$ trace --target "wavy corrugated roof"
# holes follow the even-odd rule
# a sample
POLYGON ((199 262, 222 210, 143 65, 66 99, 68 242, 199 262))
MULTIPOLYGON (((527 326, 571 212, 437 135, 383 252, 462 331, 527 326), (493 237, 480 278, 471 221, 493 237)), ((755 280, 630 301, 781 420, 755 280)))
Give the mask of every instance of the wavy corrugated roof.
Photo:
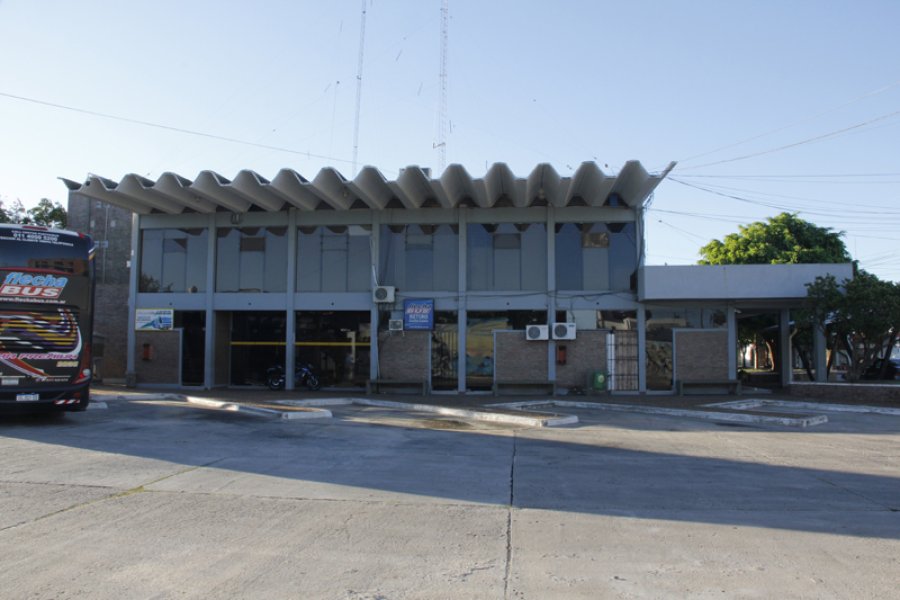
POLYGON ((463 206, 487 208, 545 206, 600 206, 619 203, 609 200, 614 196, 629 207, 641 206, 674 165, 657 174, 648 173, 638 161, 628 161, 617 175, 607 175, 593 162, 583 162, 571 177, 561 177, 550 164, 538 164, 527 177, 517 177, 505 163, 494 163, 483 177, 473 178, 462 165, 452 164, 437 178, 432 178, 429 170, 414 166, 402 169, 395 180, 389 180, 375 167, 364 167, 354 179, 347 179, 334 168, 324 168, 310 181, 292 169, 282 169, 271 181, 250 170, 241 170, 232 181, 213 171, 201 171, 193 181, 177 174, 166 172, 155 181, 130 173, 117 182, 92 174, 82 183, 62 178, 69 190, 142 214, 161 213, 166 214, 228 212, 244 213, 252 209, 275 212, 294 207, 304 211, 401 208, 412 209, 433 207, 452 208, 463 206))

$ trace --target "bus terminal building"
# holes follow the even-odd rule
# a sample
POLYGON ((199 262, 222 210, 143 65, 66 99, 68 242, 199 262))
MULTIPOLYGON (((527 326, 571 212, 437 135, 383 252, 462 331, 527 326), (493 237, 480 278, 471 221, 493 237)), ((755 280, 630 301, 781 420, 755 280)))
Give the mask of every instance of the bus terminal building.
MULTIPOLYGON (((653 192, 669 171, 650 173, 638 161, 628 161, 618 174, 605 174, 594 162, 583 163, 569 178, 543 163, 521 177, 499 162, 477 178, 456 164, 437 176, 420 167, 403 168, 393 180, 370 166, 351 179, 328 167, 310 180, 287 168, 270 180, 245 169, 232 180, 207 170, 192 180, 170 172, 153 181, 131 173, 117 182, 92 175, 82 182, 68 181, 70 226, 91 233, 99 243, 97 326, 108 349, 121 348, 123 376, 130 384, 181 387, 260 386, 270 366, 310 363, 327 389, 409 385, 433 393, 467 393, 539 385, 572 394, 593 387, 625 394, 675 392, 679 381, 735 381, 738 362, 737 320, 744 314, 777 313, 783 348, 790 348, 790 310, 803 304, 806 283, 821 275, 851 278, 850 265, 645 266, 644 214, 653 192), (116 231, 131 255, 114 256, 116 231)), ((791 352, 782 352, 777 366, 783 384, 791 382, 791 352)), ((824 342, 815 351, 816 379, 824 378, 824 342)))

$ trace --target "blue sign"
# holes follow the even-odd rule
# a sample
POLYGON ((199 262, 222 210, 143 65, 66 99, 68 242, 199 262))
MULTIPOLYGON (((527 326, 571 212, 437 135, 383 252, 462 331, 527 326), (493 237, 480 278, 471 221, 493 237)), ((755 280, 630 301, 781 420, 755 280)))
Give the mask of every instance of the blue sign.
POLYGON ((404 330, 433 330, 434 318, 434 301, 431 299, 404 299, 404 330))

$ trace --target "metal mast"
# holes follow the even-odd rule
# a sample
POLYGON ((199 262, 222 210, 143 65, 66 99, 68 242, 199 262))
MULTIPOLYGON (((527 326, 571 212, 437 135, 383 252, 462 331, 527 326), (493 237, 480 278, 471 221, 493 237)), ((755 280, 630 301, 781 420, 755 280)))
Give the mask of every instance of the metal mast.
POLYGON ((448 75, 447 62, 449 27, 449 0, 441 0, 441 42, 440 65, 440 83, 439 128, 438 139, 435 145, 439 152, 439 167, 442 174, 446 166, 447 135, 449 130, 448 105, 448 75))
POLYGON ((358 150, 361 104, 362 79, 364 55, 366 13, 366 0, 361 0, 361 20, 358 61, 357 74, 356 99, 354 132, 352 166, 352 175, 355 176, 357 172, 358 150))

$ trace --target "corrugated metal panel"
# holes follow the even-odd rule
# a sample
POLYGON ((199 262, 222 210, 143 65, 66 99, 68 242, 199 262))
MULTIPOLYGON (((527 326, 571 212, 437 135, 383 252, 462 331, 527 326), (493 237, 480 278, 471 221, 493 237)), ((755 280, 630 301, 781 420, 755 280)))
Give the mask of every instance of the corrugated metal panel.
POLYGON ((505 163, 494 163, 483 178, 473 178, 462 165, 452 164, 438 177, 432 177, 430 170, 415 166, 402 169, 396 180, 389 180, 374 167, 364 167, 354 180, 349 180, 334 168, 324 168, 310 181, 290 169, 282 169, 271 182, 252 170, 241 170, 232 182, 214 171, 201 171, 194 181, 173 173, 165 173, 155 182, 135 174, 126 175, 119 183, 92 175, 83 184, 63 179, 69 189, 140 214, 226 211, 242 213, 254 207, 264 211, 277 212, 291 206, 305 211, 402 208, 413 209, 432 207, 452 208, 470 206, 486 208, 544 206, 603 206, 614 193, 629 207, 642 205, 674 164, 661 174, 649 174, 638 161, 628 161, 618 175, 607 175, 593 162, 582 163, 572 177, 561 177, 550 164, 540 164, 526 177, 517 177, 505 163))

